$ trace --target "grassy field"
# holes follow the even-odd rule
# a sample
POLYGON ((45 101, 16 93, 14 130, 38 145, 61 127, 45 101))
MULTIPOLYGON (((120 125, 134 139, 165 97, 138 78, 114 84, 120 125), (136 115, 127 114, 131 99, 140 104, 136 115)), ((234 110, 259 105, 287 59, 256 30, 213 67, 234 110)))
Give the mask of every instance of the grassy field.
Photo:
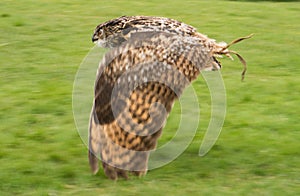
MULTIPOLYGON (((300 107, 300 70, 299 66, 300 60, 300 2, 248 1, 228 1, 214 0, 208 1, 180 0, 122 1, 92 1, 26 0, 22 1, 0 0, 0 130, 0 195, 140 195, 300 195, 300 125, 299 121, 300 107), (163 167, 151 171, 141 179, 135 178, 113 182, 107 179, 101 170, 96 176, 91 175, 87 157, 87 149, 80 138, 74 123, 72 109, 72 94, 73 82, 79 65, 92 47, 91 36, 96 25, 121 15, 157 15, 178 19, 194 26, 200 31, 219 41, 229 41, 255 32, 254 38, 232 47, 243 55, 250 67, 244 82, 240 82, 241 65, 238 61, 222 60, 223 66, 222 72, 227 92, 227 114, 222 132, 214 148, 204 157, 198 157, 199 147, 210 118, 210 94, 201 76, 193 85, 198 91, 201 109, 201 123, 196 136, 186 151, 173 162, 163 167)), ((179 114, 178 103, 171 115, 160 143, 166 142, 179 114)))

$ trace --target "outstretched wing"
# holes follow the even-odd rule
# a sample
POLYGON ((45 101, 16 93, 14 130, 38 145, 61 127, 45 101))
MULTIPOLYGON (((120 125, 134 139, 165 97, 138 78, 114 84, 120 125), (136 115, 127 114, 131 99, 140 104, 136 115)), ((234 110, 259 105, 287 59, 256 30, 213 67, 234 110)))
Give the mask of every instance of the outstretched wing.
POLYGON ((138 175, 144 174, 147 170, 147 166, 149 151, 154 149, 168 115, 172 108, 175 99, 179 97, 187 85, 198 76, 201 70, 214 66, 215 60, 208 48, 198 43, 196 38, 188 38, 166 33, 148 32, 135 34, 129 41, 124 43, 119 47, 113 49, 106 54, 99 66, 97 77, 95 84, 95 97, 90 120, 89 143, 89 157, 91 168, 95 174, 98 170, 98 156, 101 160, 106 175, 112 179, 116 179, 119 177, 128 177, 126 171, 131 171, 138 175))

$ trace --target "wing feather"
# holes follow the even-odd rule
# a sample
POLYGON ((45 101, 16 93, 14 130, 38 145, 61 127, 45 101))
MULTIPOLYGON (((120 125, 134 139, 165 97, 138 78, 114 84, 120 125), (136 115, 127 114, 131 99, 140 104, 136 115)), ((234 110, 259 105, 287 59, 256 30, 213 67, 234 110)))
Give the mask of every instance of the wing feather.
POLYGON ((150 150, 156 149, 157 140, 160 136, 168 115, 172 108, 174 102, 182 93, 185 87, 198 76, 200 72, 213 58, 208 49, 193 40, 171 34, 150 32, 137 34, 131 39, 120 46, 108 52, 99 66, 97 78, 95 84, 95 98, 90 120, 89 143, 89 157, 90 163, 93 173, 98 172, 98 156, 100 156, 105 174, 110 178, 115 180, 119 177, 127 178, 127 171, 131 171, 137 175, 142 175, 146 173, 149 154, 150 150))

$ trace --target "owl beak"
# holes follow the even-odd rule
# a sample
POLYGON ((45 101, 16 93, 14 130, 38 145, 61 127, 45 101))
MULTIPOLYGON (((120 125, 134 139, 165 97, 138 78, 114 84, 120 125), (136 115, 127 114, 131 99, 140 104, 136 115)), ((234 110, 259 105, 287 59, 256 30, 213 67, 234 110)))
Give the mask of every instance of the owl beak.
POLYGON ((94 44, 97 40, 98 42, 98 38, 99 39, 97 35, 93 35, 92 37, 92 41, 94 44))

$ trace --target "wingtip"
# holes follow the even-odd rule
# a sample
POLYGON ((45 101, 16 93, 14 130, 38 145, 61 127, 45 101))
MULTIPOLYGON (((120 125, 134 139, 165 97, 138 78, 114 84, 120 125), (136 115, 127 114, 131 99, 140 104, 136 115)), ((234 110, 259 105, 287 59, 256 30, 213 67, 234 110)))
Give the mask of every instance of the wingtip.
POLYGON ((94 175, 97 174, 97 173, 99 169, 98 163, 98 159, 90 150, 89 152, 89 162, 92 174, 94 175))

